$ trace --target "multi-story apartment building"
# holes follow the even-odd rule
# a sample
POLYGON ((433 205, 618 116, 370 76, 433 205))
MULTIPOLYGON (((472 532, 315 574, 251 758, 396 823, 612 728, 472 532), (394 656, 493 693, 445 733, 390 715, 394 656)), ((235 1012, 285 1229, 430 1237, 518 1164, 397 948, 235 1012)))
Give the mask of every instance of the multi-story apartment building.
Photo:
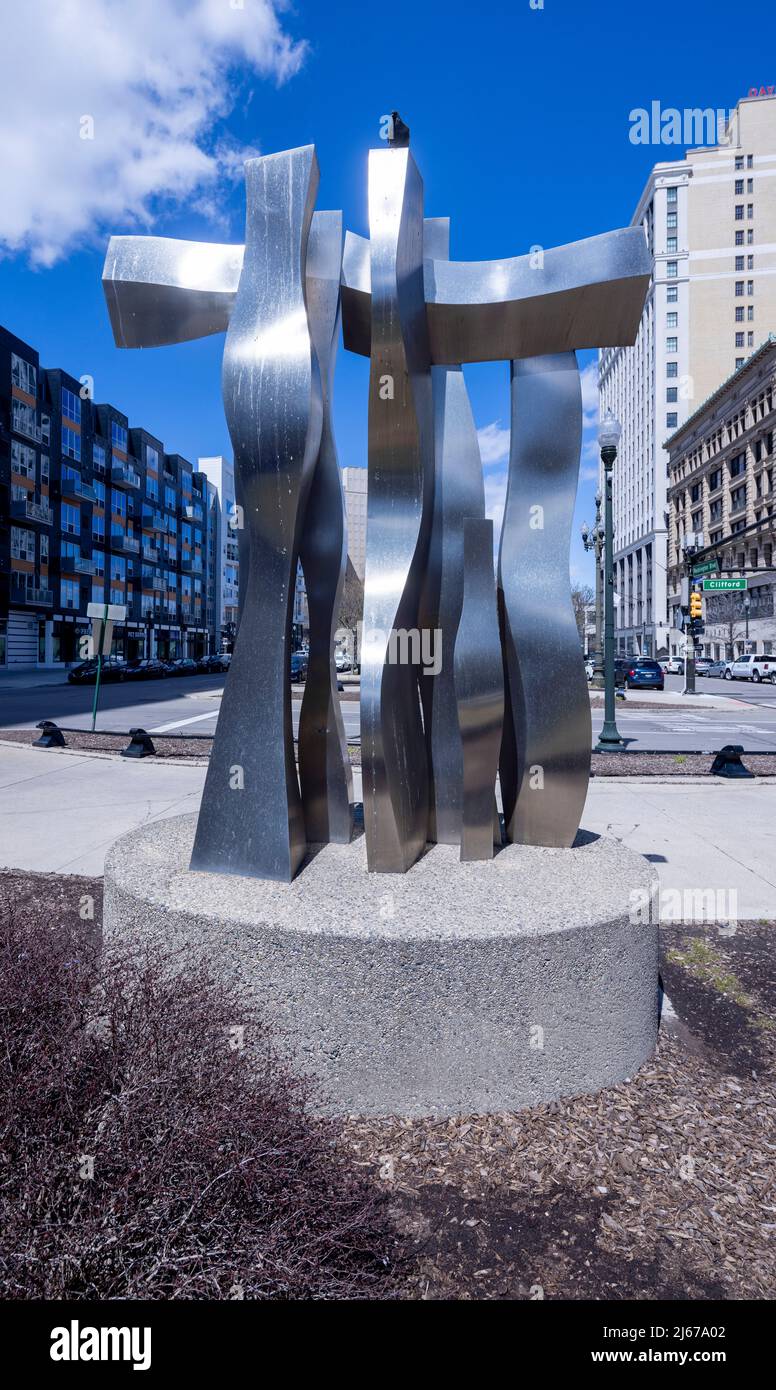
POLYGON ((617 650, 656 654, 669 650, 667 605, 667 439, 776 326, 776 97, 766 95, 739 100, 721 145, 693 150, 680 159, 654 166, 633 216, 633 225, 642 225, 653 259, 652 281, 635 347, 602 350, 599 362, 600 410, 611 409, 624 425, 614 477, 615 586, 619 599, 616 615, 617 650))
POLYGON ((239 526, 239 511, 236 504, 235 478, 233 465, 221 455, 198 458, 198 469, 212 485, 217 495, 217 575, 215 585, 216 630, 219 638, 218 646, 230 647, 235 633, 239 614, 239 541, 245 530, 239 526))
POLYGON ((368 474, 366 468, 345 467, 342 471, 342 477, 346 508, 348 554, 358 577, 363 583, 365 574, 367 505, 367 484, 368 474))
POLYGON ((680 597, 680 581, 684 572, 683 537, 701 533, 707 546, 714 546, 713 557, 720 557, 726 577, 747 577, 747 591, 704 595, 705 632, 701 642, 702 654, 724 659, 744 653, 748 630, 751 649, 768 654, 776 651, 774 540, 776 532, 776 495, 773 488, 776 465, 776 335, 772 334, 666 442, 669 458, 669 514, 668 571, 669 605, 672 622, 680 597))
POLYGON ((206 544, 205 479, 194 473, 191 463, 177 454, 166 454, 163 443, 143 428, 131 427, 126 416, 113 406, 92 402, 83 383, 59 369, 41 369, 38 351, 0 327, 0 664, 62 666, 80 659, 89 629, 88 602, 108 602, 126 606, 126 622, 114 627, 114 650, 125 657, 202 655, 209 647, 206 619, 206 544))

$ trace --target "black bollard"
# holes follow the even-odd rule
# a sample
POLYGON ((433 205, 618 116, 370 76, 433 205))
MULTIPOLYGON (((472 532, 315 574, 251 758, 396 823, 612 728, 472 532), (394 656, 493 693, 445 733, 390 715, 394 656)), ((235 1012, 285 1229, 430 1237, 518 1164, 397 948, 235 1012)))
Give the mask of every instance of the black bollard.
POLYGON ((715 758, 710 770, 711 774, 722 777, 739 779, 744 778, 753 778, 754 774, 744 766, 741 760, 741 755, 744 751, 743 745, 732 745, 728 744, 716 753, 715 758))
POLYGON ((42 731, 40 737, 33 741, 33 746, 46 748, 51 747, 67 747, 66 742, 61 731, 53 721, 45 720, 38 723, 36 727, 42 731))
POLYGON ((156 750, 149 734, 143 728, 135 728, 130 730, 131 742, 121 753, 121 757, 142 758, 156 754, 156 750))

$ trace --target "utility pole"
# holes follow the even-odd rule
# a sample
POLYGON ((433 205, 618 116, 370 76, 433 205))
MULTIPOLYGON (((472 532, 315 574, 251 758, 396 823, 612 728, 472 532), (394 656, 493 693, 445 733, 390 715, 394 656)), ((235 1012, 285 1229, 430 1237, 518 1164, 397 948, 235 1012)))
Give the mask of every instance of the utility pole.
POLYGON ((701 587, 693 583, 693 570, 695 553, 703 547, 703 534, 688 533, 684 538, 685 576, 682 581, 681 598, 681 605, 684 617, 685 649, 685 683, 682 695, 695 695, 695 637, 703 631, 701 587))
POLYGON ((599 490, 595 495, 596 515, 592 536, 586 522, 581 527, 583 545, 586 551, 593 550, 595 555, 595 646, 593 654, 593 675, 591 681, 591 688, 604 689, 604 659, 602 637, 602 575, 604 540, 604 527, 601 520, 602 495, 599 490))
POLYGON ((597 747, 598 752, 624 748, 624 743, 617 728, 615 714, 614 615, 613 530, 612 501, 612 476, 622 427, 611 412, 607 410, 599 429, 599 442, 604 471, 604 652, 605 698, 604 722, 597 747))

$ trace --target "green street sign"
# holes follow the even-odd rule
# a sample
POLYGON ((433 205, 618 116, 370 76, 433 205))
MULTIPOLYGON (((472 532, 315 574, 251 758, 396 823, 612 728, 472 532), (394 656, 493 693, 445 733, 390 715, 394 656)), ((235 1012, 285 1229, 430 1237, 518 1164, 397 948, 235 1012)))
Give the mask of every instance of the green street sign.
POLYGON ((735 591, 746 590, 747 586, 747 578, 704 578, 703 583, 703 591, 735 591))
POLYGON ((698 578, 708 574, 717 574, 718 568, 716 560, 709 560, 693 566, 692 572, 693 578, 698 578))

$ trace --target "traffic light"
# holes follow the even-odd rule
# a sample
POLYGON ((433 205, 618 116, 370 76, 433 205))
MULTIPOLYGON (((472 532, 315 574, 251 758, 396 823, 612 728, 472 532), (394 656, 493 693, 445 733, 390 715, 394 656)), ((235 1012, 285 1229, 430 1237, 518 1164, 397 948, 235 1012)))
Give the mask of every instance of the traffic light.
POLYGON ((694 589, 690 595, 690 603, 689 616, 693 620, 702 618, 702 597, 700 591, 694 589))

